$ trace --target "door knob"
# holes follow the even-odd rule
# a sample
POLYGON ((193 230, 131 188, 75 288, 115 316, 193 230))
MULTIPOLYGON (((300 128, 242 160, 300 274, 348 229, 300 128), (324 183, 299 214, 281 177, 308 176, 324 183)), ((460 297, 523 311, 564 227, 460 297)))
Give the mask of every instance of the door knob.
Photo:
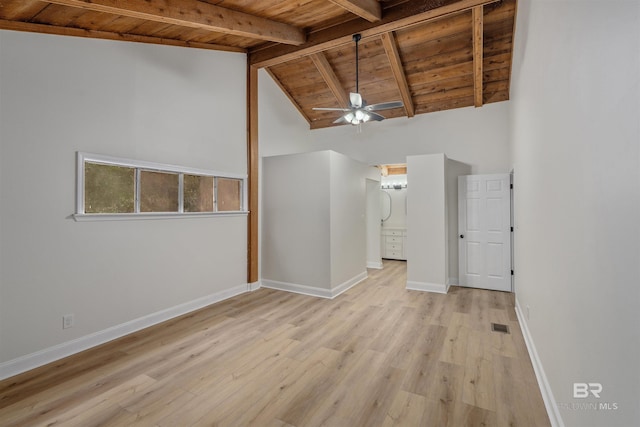
POLYGON ((465 237, 464 236, 462 233, 460 236, 461 239, 465 237))

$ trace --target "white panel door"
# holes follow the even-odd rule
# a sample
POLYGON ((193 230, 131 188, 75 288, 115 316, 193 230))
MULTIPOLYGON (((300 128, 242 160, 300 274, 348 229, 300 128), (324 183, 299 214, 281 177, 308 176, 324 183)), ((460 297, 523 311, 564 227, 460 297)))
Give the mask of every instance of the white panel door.
POLYGON ((495 175, 479 175, 459 176, 458 181, 459 280, 460 285, 470 287, 504 291, 511 291, 511 240, 510 207, 511 203, 510 178, 509 174, 499 174, 495 175))

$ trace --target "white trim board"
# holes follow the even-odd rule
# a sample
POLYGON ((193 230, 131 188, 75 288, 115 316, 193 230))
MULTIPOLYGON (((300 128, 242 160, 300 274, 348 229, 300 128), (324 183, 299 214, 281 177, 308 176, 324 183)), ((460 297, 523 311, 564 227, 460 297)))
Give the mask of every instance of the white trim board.
POLYGON ((243 284, 163 310, 91 334, 8 361, 0 363, 0 380, 5 379, 58 360, 146 328, 205 307, 210 305, 259 288, 259 282, 251 284, 243 284))
POLYGON ((534 370, 542 396, 552 427, 565 427, 564 423, 562 419, 555 399, 543 368, 542 363, 538 355, 525 318, 520 306, 519 301, 516 296, 515 303, 515 310, 526 345, 534 370))
POLYGON ((411 290, 423 291, 430 292, 447 294, 450 286, 448 285, 432 283, 423 282, 407 281, 406 289, 411 290))
POLYGON ((265 279, 261 280, 262 287, 296 293, 311 296, 332 299, 336 297, 359 283, 368 277, 366 270, 341 284, 331 289, 321 288, 298 284, 265 279))
POLYGON ((257 282, 249 283, 248 286, 248 291, 251 292, 260 289, 262 286, 261 282, 259 279, 257 282))
POLYGON ((368 261, 366 267, 369 269, 383 269, 383 264, 382 262, 368 261))

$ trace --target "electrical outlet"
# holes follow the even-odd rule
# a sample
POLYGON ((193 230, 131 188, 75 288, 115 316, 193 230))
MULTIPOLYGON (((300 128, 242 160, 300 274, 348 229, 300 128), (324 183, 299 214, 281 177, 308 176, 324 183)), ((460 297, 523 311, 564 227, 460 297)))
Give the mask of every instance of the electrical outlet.
POLYGON ((526 317, 528 321, 530 318, 530 308, 527 304, 526 307, 526 317))
POLYGON ((63 329, 67 329, 73 327, 74 325, 74 314, 68 314, 63 316, 63 329))

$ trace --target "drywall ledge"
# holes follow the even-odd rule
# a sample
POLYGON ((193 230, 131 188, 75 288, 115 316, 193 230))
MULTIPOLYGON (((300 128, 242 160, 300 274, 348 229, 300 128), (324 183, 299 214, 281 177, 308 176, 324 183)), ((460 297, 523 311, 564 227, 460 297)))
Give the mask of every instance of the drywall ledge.
POLYGON ((94 347, 143 329, 222 301, 243 293, 259 288, 259 283, 254 284, 243 284, 173 307, 109 328, 104 330, 27 355, 0 364, 0 380, 5 379, 94 347))
POLYGON ((564 423, 560 415, 558 407, 545 373, 541 362, 539 358, 518 300, 516 296, 515 305, 515 310, 525 342, 534 370, 542 396, 552 427, 564 427, 564 423))

